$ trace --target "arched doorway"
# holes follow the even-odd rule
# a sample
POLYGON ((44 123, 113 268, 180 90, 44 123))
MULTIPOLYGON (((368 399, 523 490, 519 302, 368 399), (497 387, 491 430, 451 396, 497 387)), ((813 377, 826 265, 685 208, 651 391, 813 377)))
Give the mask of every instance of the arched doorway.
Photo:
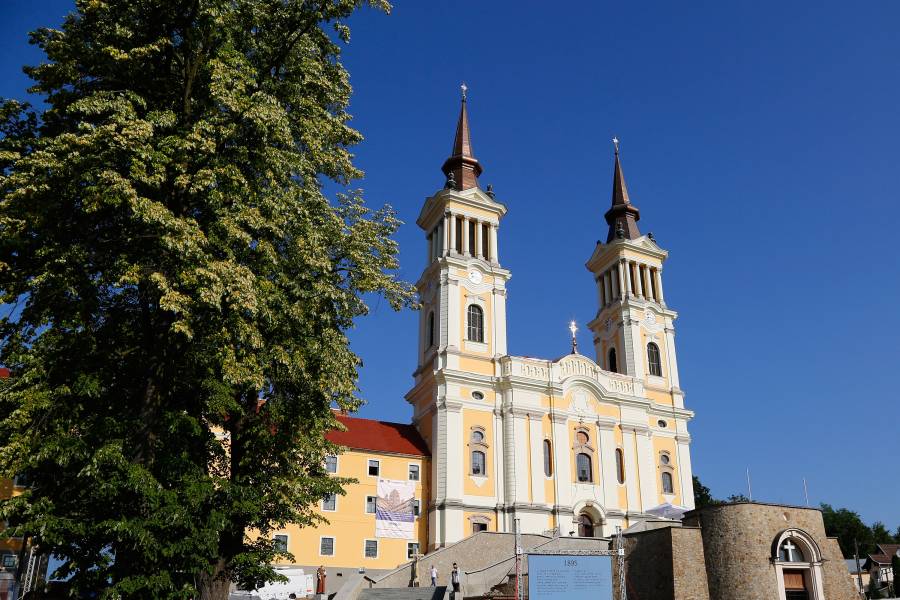
POLYGON ((773 540, 772 559, 775 567, 778 584, 779 600, 820 600, 824 599, 822 564, 822 555, 818 546, 811 536, 804 531, 797 529, 790 529, 782 532, 773 540))
POLYGON ((594 537, 595 525, 593 520, 590 515, 583 513, 578 517, 578 537, 594 537))

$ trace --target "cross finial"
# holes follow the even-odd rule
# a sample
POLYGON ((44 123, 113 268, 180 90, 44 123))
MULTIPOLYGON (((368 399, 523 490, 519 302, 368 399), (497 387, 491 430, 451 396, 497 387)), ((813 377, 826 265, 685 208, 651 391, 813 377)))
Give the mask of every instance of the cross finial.
POLYGON ((615 153, 618 154, 619 150, 619 140, 617 137, 613 137, 612 140, 613 143, 615 148, 615 153))
POLYGON ((468 88, 464 81, 460 86, 463 101, 466 101, 467 92, 468 88))
POLYGON ((573 319, 569 324, 569 329, 571 333, 572 337, 572 354, 578 354, 577 347, 577 340, 576 336, 577 328, 576 323, 573 319))

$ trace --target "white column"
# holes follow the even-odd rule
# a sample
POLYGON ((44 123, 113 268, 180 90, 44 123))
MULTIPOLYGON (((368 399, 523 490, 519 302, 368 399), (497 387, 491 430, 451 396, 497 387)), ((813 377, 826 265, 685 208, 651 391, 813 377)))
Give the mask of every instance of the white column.
POLYGON ((652 284, 650 280, 651 276, 650 267, 645 265, 643 271, 643 276, 645 280, 644 288, 645 292, 645 297, 648 299, 653 299, 653 291, 652 284))
POLYGON ((572 502, 573 476, 571 467, 570 456, 572 451, 569 437, 566 417, 557 413, 552 416, 553 439, 554 470, 557 481, 556 489, 558 494, 557 506, 571 508, 572 502))
POLYGON ((491 254, 490 258, 491 262, 496 263, 498 262, 497 231, 498 227, 494 223, 490 227, 490 233, 491 237, 490 250, 491 254))
POLYGON ((611 276, 613 295, 613 300, 618 300, 620 297, 620 290, 619 269, 615 266, 611 271, 611 276))
POLYGON ((463 228, 463 255, 468 256, 470 255, 469 250, 469 238, 470 232, 469 219, 463 216, 461 224, 463 228))
POLYGON ((450 221, 451 220, 449 211, 444 216, 442 227, 442 239, 444 246, 443 256, 449 255, 451 246, 451 242, 450 233, 451 230, 450 221))
POLYGON ((642 277, 640 269, 640 263, 633 263, 634 271, 634 282, 636 290, 636 295, 639 297, 644 297, 642 277))
POLYGON ((629 290, 627 282, 627 278, 625 272, 624 262, 620 260, 617 264, 617 270, 619 279, 620 293, 620 297, 627 297, 629 293, 629 290))
POLYGON ((483 248, 482 233, 482 229, 480 221, 474 219, 475 239, 475 257, 483 257, 484 253, 483 248))
POLYGON ((661 277, 661 268, 656 270, 655 271, 656 281, 658 297, 660 305, 665 306, 664 296, 663 291, 661 277))
POLYGON ((694 508, 694 498, 693 491, 692 470, 689 447, 691 437, 678 435, 676 438, 677 445, 678 465, 681 493, 680 504, 690 508, 694 508))
POLYGON ((639 475, 641 492, 642 510, 646 510, 659 504, 658 498, 656 476, 656 470, 649 430, 648 428, 636 430, 636 437, 638 452, 638 457, 639 475))
POLYGON ((449 250, 448 253, 453 255, 456 251, 456 235, 457 219, 455 215, 449 215, 449 242, 448 246, 449 250))
POLYGON ((625 477, 627 496, 627 509, 628 513, 641 511, 638 470, 637 462, 635 432, 633 427, 623 426, 623 447, 625 467, 625 477))
POLYGON ((531 502, 541 504, 546 503, 545 494, 545 488, 544 483, 545 479, 543 463, 543 441, 541 415, 529 414, 529 425, 531 434, 530 438, 531 450, 531 475, 532 493, 531 502))
POLYGON ((599 432, 599 451, 603 496, 606 509, 618 509, 618 496, 615 457, 615 441, 613 432, 614 422, 598 421, 597 424, 599 432))
POLYGON ((680 386, 675 346, 675 339, 674 330, 668 322, 665 329, 666 343, 666 350, 668 366, 668 371, 670 386, 678 389, 680 386))

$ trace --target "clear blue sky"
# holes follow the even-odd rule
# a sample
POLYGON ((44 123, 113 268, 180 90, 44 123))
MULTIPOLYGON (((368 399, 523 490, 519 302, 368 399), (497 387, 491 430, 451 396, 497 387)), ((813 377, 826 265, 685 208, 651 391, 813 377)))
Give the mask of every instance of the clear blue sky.
MULTIPOLYGON (((424 264, 424 241, 414 222, 424 199, 443 184, 439 167, 449 153, 458 109, 458 84, 466 80, 475 152, 509 212, 500 229, 500 260, 512 273, 508 301, 509 352, 553 358, 568 351, 567 320, 581 323, 580 348, 591 349, 584 325, 596 311, 596 294, 584 263, 607 228, 602 218, 610 199, 613 134, 621 139, 623 167, 633 202, 641 209, 640 227, 671 252, 664 272, 666 300, 680 315, 676 325, 682 385, 696 417, 691 426, 694 470, 718 497, 746 490, 745 471, 751 469, 754 499, 802 504, 802 476, 808 479, 810 500, 857 509, 868 523, 879 519, 892 529, 900 525, 900 352, 900 267, 897 252, 900 115, 900 4, 886 0, 857 3, 710 2, 574 3, 398 0, 390 17, 367 10, 354 19, 353 41, 344 54, 355 90, 351 113, 367 140, 356 150, 371 204, 392 203, 407 224, 399 234, 403 277, 414 282, 424 264)), ((416 315, 377 304, 352 334, 353 347, 365 361, 361 382, 365 417, 406 421, 411 411, 402 397, 411 385, 416 356, 416 315)), ((59 0, 6 0, 0 31, 0 96, 22 97, 27 82, 18 67, 40 58, 26 43, 26 32, 37 25, 58 23, 71 1, 59 0)))

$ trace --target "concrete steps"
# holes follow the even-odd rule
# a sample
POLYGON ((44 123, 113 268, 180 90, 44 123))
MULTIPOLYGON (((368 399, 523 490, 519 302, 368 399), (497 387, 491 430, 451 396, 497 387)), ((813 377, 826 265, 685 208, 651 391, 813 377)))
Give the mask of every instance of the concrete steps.
POLYGON ((439 586, 437 587, 417 587, 395 588, 365 588, 360 591, 359 600, 443 600, 447 591, 445 586, 439 586))

